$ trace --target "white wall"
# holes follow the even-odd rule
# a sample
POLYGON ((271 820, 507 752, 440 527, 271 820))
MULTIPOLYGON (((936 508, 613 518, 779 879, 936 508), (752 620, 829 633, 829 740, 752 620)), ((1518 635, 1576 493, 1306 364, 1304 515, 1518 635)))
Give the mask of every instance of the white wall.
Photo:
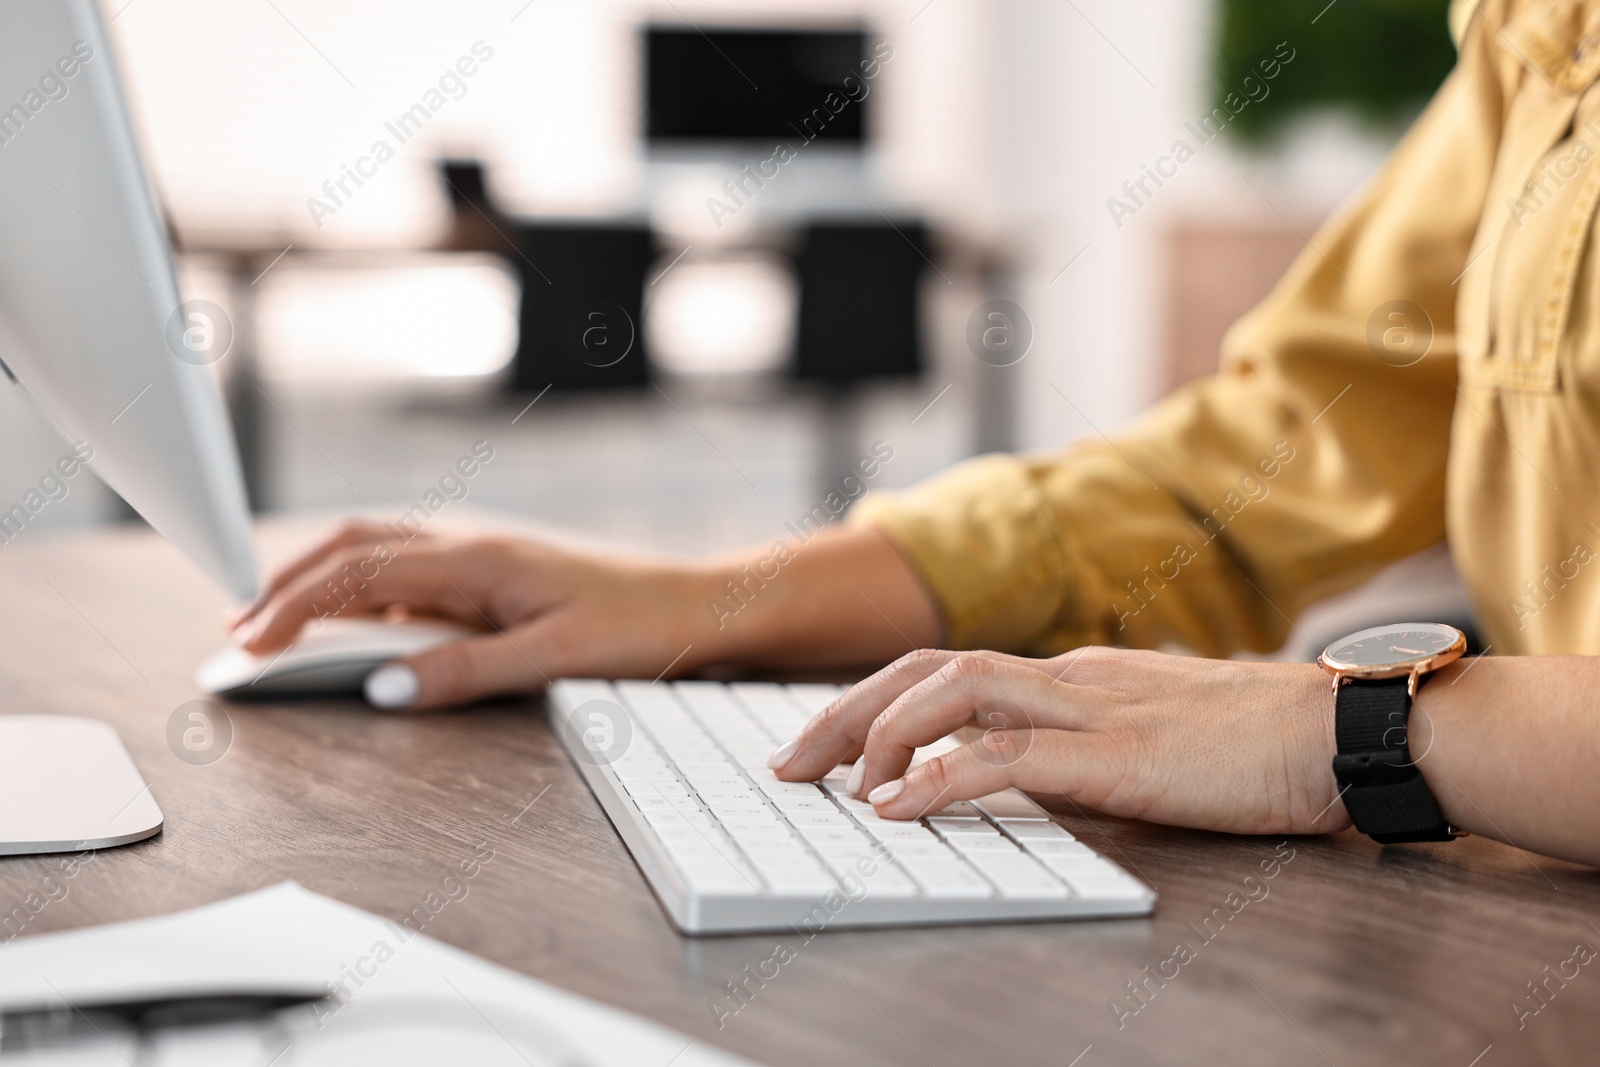
MULTIPOLYGON (((524 7, 502 0, 339 0, 281 0, 275 5, 207 0, 138 0, 112 25, 135 113, 154 172, 180 228, 210 240, 228 231, 266 243, 281 237, 305 245, 407 246, 431 240, 444 222, 445 203, 431 170, 434 157, 446 153, 478 155, 495 163, 496 193, 519 212, 607 212, 634 206, 643 179, 638 107, 638 25, 648 21, 702 24, 863 22, 892 40, 897 51, 876 85, 885 168, 903 200, 946 217, 967 216, 984 207, 975 135, 987 120, 981 81, 988 4, 965 0, 916 0, 535 0, 524 7), (381 138, 396 141, 384 126, 422 97, 449 67, 481 40, 485 58, 471 77, 352 199, 316 226, 305 203, 381 138)), ((106 0, 108 14, 123 5, 106 0)))
MULTIPOLYGON (((1382 156, 1386 139, 1335 121, 1314 123, 1284 147, 1264 156, 1242 150, 1228 130, 1207 145, 1132 216, 1115 221, 1106 203, 1181 138, 1197 143, 1184 127, 1210 110, 1209 67, 1214 6, 1211 0, 1133 4, 1111 0, 1000 0, 994 6, 992 177, 995 198, 1008 211, 1004 228, 1033 253, 1022 278, 1021 301, 1038 330, 1034 353, 1021 363, 1019 446, 1036 449, 1123 425, 1156 398, 1164 381, 1162 240, 1166 228, 1177 215, 1312 219, 1323 216, 1367 176, 1382 156)), ((1292 62, 1279 76, 1293 78, 1292 62)))

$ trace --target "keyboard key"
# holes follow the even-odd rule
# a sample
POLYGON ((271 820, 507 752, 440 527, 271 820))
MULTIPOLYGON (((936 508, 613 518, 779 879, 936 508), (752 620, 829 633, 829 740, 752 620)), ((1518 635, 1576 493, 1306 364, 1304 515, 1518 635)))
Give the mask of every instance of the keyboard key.
POLYGON ((931 817, 947 817, 980 818, 980 811, 969 802, 960 801, 949 804, 935 812, 930 813, 931 817))
POLYGON ((704 810, 692 794, 687 796, 680 796, 667 793, 642 793, 637 796, 631 797, 638 808, 643 811, 655 810, 683 812, 700 812, 704 810))
POLYGON ((788 865, 769 868, 758 868, 759 872, 771 887, 774 893, 793 896, 821 897, 840 888, 837 881, 822 865, 814 863, 807 865, 788 865))
POLYGON ((1098 858, 1092 849, 1080 842, 1048 839, 1042 840, 1024 839, 1021 843, 1026 851, 1043 861, 1056 857, 1071 857, 1075 859, 1085 859, 1098 858))
POLYGON ((933 854, 948 856, 956 854, 945 841, 930 833, 925 836, 902 838, 890 837, 886 838, 882 837, 875 838, 882 849, 894 855, 909 854, 933 854))
POLYGON ((853 846, 859 845, 862 849, 871 849, 872 842, 847 823, 837 825, 807 825, 795 827, 803 838, 815 847, 843 843, 853 846))
POLYGON ((677 779, 668 780, 624 780, 623 785, 625 791, 632 797, 654 796, 682 798, 687 800, 693 796, 692 792, 677 779))
POLYGON ((748 782, 741 777, 722 775, 686 775, 691 785, 698 791, 737 790, 748 786, 748 782))
POLYGON ((999 835, 957 834, 947 838, 949 846, 964 854, 975 852, 1018 852, 1018 845, 999 835))
POLYGON ((791 684, 784 687, 788 696, 795 701, 807 718, 815 715, 845 692, 848 687, 828 684, 791 684))
POLYGON ((667 839, 665 843, 668 853, 676 857, 702 857, 708 855, 720 856, 736 862, 743 862, 740 850, 726 835, 714 827, 708 828, 691 827, 691 829, 701 829, 705 831, 695 836, 682 835, 667 839))
POLYGON ((693 891, 705 893, 746 894, 764 888, 760 878, 752 871, 743 870, 732 862, 720 859, 696 859, 681 864, 680 868, 693 891))
POLYGON ((841 798, 851 797, 846 788, 851 769, 850 765, 842 765, 839 769, 829 773, 818 783, 829 795, 841 798))
POLYGON ((721 749, 698 725, 686 724, 680 728, 666 729, 655 728, 654 734, 664 753, 678 760, 687 760, 722 757, 721 749))
POLYGON ((989 883, 968 866, 957 861, 940 859, 930 860, 918 860, 907 858, 899 862, 900 866, 922 889, 927 896, 939 899, 983 899, 993 896, 994 892, 989 883))
POLYGON ((971 834, 998 835, 999 831, 991 824, 976 818, 932 818, 927 820, 928 826, 943 837, 948 838, 955 834, 971 834))
POLYGON ((740 840, 774 836, 793 837, 792 827, 772 813, 766 812, 750 812, 727 817, 720 820, 722 827, 736 839, 740 840))
POLYGON ((593 700, 606 700, 617 701, 619 695, 610 682, 593 679, 566 679, 560 683, 568 696, 567 706, 576 707, 593 700))
POLYGON ((662 747, 682 751, 716 751, 717 747, 709 734, 695 721, 687 717, 672 717, 663 715, 648 719, 649 729, 654 740, 662 747))
POLYGON ((645 768, 665 765, 665 757, 648 739, 635 736, 626 751, 618 755, 612 762, 613 767, 629 767, 636 766, 645 768))
POLYGON ((848 817, 864 828, 909 829, 931 832, 925 824, 914 820, 890 819, 879 816, 874 811, 846 808, 845 811, 848 817))
POLYGON ((618 780, 631 792, 633 786, 647 786, 653 783, 681 785, 681 780, 670 770, 635 773, 625 772, 617 773, 618 780))
POLYGON ((696 825, 710 827, 715 825, 713 817, 707 812, 699 808, 685 809, 669 809, 650 808, 641 810, 641 814, 652 826, 663 825, 696 825))
POLYGON ((1001 896, 1010 899, 1058 899, 1068 896, 1067 887, 1036 860, 1020 852, 976 852, 966 854, 969 861, 996 886, 1001 896))
POLYGON ((829 800, 820 796, 810 797, 771 797, 771 804, 786 816, 799 812, 823 812, 839 814, 839 809, 829 800))
POLYGON ((722 775, 737 780, 742 780, 743 776, 739 769, 732 761, 724 759, 710 759, 700 757, 692 760, 677 758, 676 763, 679 770, 686 777, 722 775))
POLYGON ((728 687, 735 698, 757 722, 775 719, 786 723, 796 720, 803 723, 806 715, 786 691, 786 688, 775 683, 734 683, 728 687))
MULTIPOLYGON (((685 822, 673 824, 652 824, 651 831, 664 843, 681 840, 724 840, 725 836, 722 831, 713 825, 696 825, 685 822)), ((672 850, 669 844, 668 851, 672 850)))
POLYGON ((1013 821, 1002 824, 1003 829, 1012 837, 1025 842, 1040 841, 1072 841, 1076 840, 1067 830, 1052 822, 1013 821))
POLYGON ((1086 877, 1068 875, 1067 880, 1077 896, 1091 898, 1128 899, 1138 899, 1150 894, 1148 888, 1135 879, 1118 871, 1114 876, 1098 875, 1086 877))
POLYGON ((842 812, 830 806, 830 811, 794 811, 785 813, 785 818, 797 827, 816 826, 851 828, 855 825, 851 819, 842 812))
MULTIPOLYGON (((757 869, 765 871, 769 867, 774 868, 820 866, 819 857, 796 840, 779 847, 751 847, 744 852, 747 858, 757 869)), ((769 839, 764 845, 775 845, 769 839)))
POLYGON ((757 829, 747 829, 745 825, 736 826, 725 824, 724 829, 751 855, 758 851, 791 851, 808 854, 804 839, 794 834, 790 828, 782 823, 772 824, 763 824, 757 829))
POLYGON ((856 871, 857 876, 867 887, 867 897, 889 899, 912 897, 919 895, 918 886, 904 873, 890 866, 880 863, 875 872, 862 878, 856 871))
POLYGON ((694 810, 697 806, 693 799, 685 791, 678 796, 650 793, 633 795, 634 804, 641 809, 694 810))
POLYGON ((699 841, 684 839, 679 839, 669 843, 668 852, 675 861, 682 863, 694 863, 719 859, 728 861, 740 866, 744 861, 744 857, 737 848, 725 840, 705 839, 699 841))
POLYGON ((765 802, 760 794, 752 789, 728 786, 699 790, 699 797, 710 807, 713 801, 734 801, 753 802, 765 806, 765 802))
POLYGON ((825 796, 815 785, 808 783, 794 783, 757 779, 755 785, 762 793, 770 797, 796 797, 826 800, 825 796))
POLYGON ((862 868, 871 869, 880 866, 879 862, 866 847, 862 846, 832 844, 818 846, 818 851, 823 862, 838 875, 843 876, 849 875, 860 879, 862 868))
POLYGON ((772 810, 760 801, 716 801, 707 805, 720 822, 758 820, 772 810))
POLYGON ((1049 814, 1032 800, 1018 790, 1010 789, 979 798, 972 803, 996 821, 1013 820, 1049 820, 1049 814))
POLYGON ((738 708, 728 687, 721 683, 712 681, 691 680, 674 683, 672 690, 692 712, 704 711, 712 713, 738 708))
POLYGON ((1076 854, 1046 853, 1035 857, 1047 867, 1062 877, 1071 881, 1075 878, 1123 877, 1123 873, 1119 867, 1092 853, 1076 854))
POLYGON ((935 842, 939 840, 933 832, 916 823, 897 823, 885 821, 881 822, 860 824, 865 831, 877 840, 889 842, 897 846, 903 842, 923 841, 935 842))
POLYGON ((634 758, 630 756, 625 756, 610 762, 609 767, 620 776, 629 774, 639 776, 647 774, 665 772, 671 774, 671 767, 665 759, 652 757, 648 758, 634 758))

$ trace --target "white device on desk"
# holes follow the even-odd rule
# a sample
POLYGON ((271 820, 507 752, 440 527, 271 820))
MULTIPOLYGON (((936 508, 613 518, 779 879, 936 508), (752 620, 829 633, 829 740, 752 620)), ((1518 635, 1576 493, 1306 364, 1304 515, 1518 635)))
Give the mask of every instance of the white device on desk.
POLYGON ((845 791, 845 767, 817 784, 780 782, 765 765, 770 754, 843 690, 840 686, 700 682, 656 683, 561 680, 549 692, 552 727, 610 818, 676 926, 690 934, 772 931, 812 932, 829 928, 1148 915, 1156 893, 1067 832, 1021 792, 1011 790, 952 806, 916 822, 883 819, 845 791))
POLYGON ((397 657, 418 653, 449 641, 479 632, 460 624, 441 619, 334 618, 310 623, 294 643, 279 653, 256 655, 237 648, 223 648, 202 662, 195 675, 196 686, 212 694, 242 696, 315 695, 351 695, 360 693, 367 677, 375 668, 397 657))
MULTIPOLYGON (((145 176, 97 6, 92 0, 0 3, 0 68, 7 76, 0 113, 0 360, 105 481, 158 530, 239 597, 253 596, 256 583, 246 496, 228 418, 210 365, 224 325, 210 309, 181 302, 166 229, 145 176)), ((135 841, 159 832, 163 816, 114 730, 93 719, 25 714, 0 716, 0 853, 77 850, 135 841)))

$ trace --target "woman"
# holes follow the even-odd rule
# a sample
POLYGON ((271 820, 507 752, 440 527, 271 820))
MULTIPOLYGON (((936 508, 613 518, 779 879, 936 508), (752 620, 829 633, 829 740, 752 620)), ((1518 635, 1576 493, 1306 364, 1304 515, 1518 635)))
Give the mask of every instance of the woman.
MULTIPOLYGON (((1219 374, 1171 396, 1130 433, 1049 456, 979 458, 904 496, 869 499, 849 521, 798 548, 763 546, 727 560, 692 564, 586 556, 522 541, 421 539, 401 549, 345 612, 402 604, 485 626, 485 634, 386 666, 368 685, 375 704, 422 709, 539 687, 554 676, 653 676, 721 663, 811 667, 897 660, 822 713, 773 759, 782 778, 811 779, 862 753, 856 783, 886 817, 913 817, 931 806, 1016 785, 1122 815, 1244 833, 1330 832, 1350 824, 1345 789, 1329 766, 1339 748, 1330 679, 1314 665, 1247 663, 1104 648, 1175 643, 1213 655, 1279 646, 1302 607, 1447 537, 1495 657, 1446 665, 1416 694, 1409 749, 1445 822, 1528 848, 1600 864, 1600 720, 1587 710, 1600 683, 1600 493, 1600 260, 1591 234, 1600 197, 1600 0, 1456 0, 1459 64, 1370 188, 1321 230, 1265 302, 1229 332, 1219 374), (1003 720, 1018 758, 994 759, 993 737, 906 773, 910 750, 966 722, 1003 720), (1004 648, 1017 654, 916 650, 1004 648)), ((239 643, 259 653, 284 645, 316 611, 328 580, 389 534, 355 524, 284 569, 235 627, 239 643)))

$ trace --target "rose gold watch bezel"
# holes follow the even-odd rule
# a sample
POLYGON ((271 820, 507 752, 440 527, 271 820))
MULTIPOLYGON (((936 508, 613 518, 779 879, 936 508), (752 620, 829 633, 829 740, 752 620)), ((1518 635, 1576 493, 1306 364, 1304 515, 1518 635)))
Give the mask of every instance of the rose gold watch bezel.
POLYGON ((1414 699, 1420 677, 1458 660, 1466 652, 1466 635, 1455 627, 1440 623, 1395 623, 1357 631, 1330 643, 1319 656, 1318 664, 1332 676, 1332 686, 1335 690, 1347 679, 1376 680, 1400 677, 1409 675, 1408 692, 1414 699), (1335 659, 1330 653, 1332 649, 1369 634, 1374 635, 1390 630, 1399 630, 1408 627, 1445 628, 1456 634, 1454 642, 1444 650, 1409 660, 1380 666, 1352 664, 1335 659))

